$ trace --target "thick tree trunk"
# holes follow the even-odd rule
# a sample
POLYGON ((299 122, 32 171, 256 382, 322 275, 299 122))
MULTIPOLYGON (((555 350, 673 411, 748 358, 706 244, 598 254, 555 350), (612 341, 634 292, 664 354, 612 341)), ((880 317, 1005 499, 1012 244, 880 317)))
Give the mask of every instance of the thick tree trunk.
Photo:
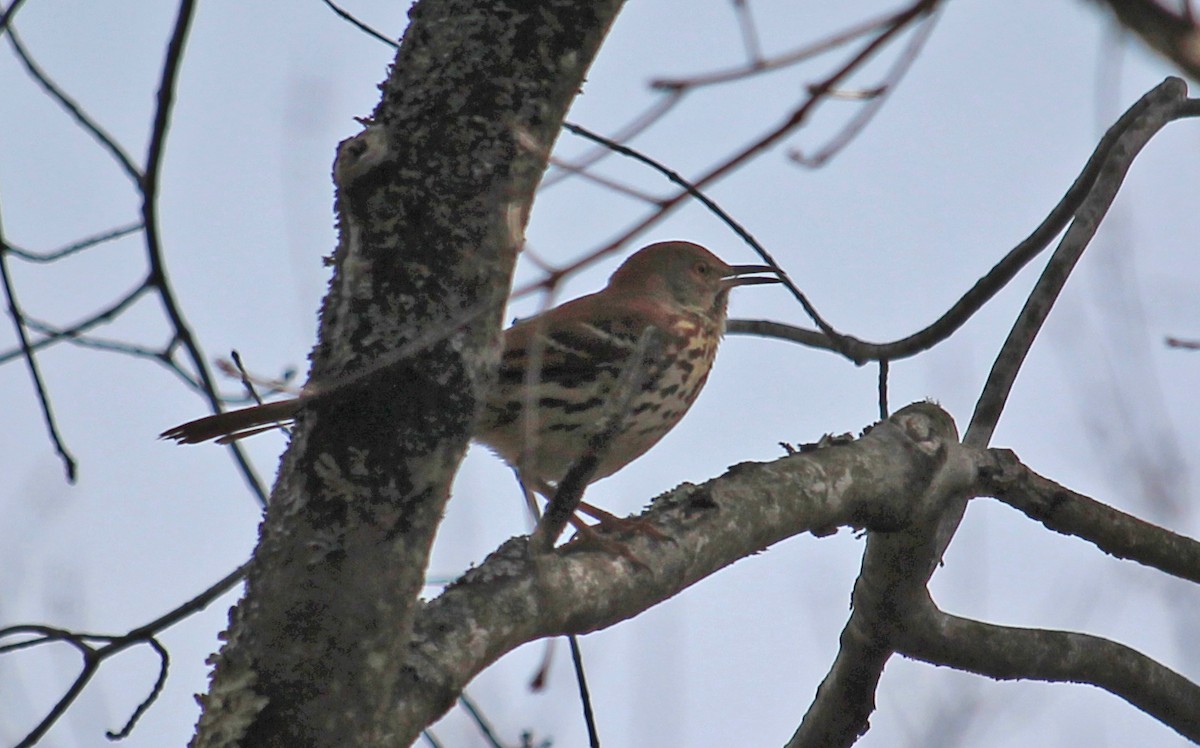
POLYGON ((193 745, 408 745, 424 727, 396 708, 419 683, 401 677, 431 543, 496 360, 500 317, 533 195, 565 113, 617 12, 619 1, 495 2, 425 0, 416 4, 372 126, 341 146, 336 169, 340 239, 308 385, 316 395, 301 413, 262 527, 245 599, 234 609, 193 745))

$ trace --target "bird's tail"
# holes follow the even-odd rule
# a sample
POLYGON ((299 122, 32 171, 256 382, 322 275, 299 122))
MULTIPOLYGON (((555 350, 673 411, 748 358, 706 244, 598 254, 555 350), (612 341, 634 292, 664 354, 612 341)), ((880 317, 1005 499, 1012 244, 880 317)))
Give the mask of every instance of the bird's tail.
POLYGON ((226 444, 258 433, 293 419, 301 406, 301 399, 293 398, 208 416, 179 425, 163 432, 159 438, 175 440, 178 444, 193 444, 215 439, 218 444, 226 444))

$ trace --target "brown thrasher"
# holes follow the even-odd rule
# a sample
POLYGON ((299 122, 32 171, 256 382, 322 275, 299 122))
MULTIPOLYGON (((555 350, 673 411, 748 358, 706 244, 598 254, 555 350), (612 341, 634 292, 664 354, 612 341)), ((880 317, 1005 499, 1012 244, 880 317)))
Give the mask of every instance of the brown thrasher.
MULTIPOLYGON (((506 330, 497 383, 488 396, 473 438, 489 447, 518 472, 525 485, 548 497, 573 464, 589 449, 589 440, 599 421, 620 418, 588 483, 611 475, 646 452, 681 420, 705 383, 724 332, 729 291, 735 286, 779 282, 778 278, 746 275, 774 271, 767 265, 730 266, 696 243, 676 241, 651 244, 628 258, 611 277, 606 288, 521 321, 506 330), (628 394, 623 413, 611 413, 610 398, 621 375, 631 366, 642 367, 639 390, 628 394), (651 329, 663 341, 648 354, 642 338, 651 329), (631 361, 640 349, 643 361, 631 361)), ((201 418, 165 431, 161 436, 184 444, 215 439, 223 444, 258 432, 270 425, 290 420, 302 406, 303 397, 201 418)), ((583 504, 580 509, 607 521, 612 516, 583 504)))

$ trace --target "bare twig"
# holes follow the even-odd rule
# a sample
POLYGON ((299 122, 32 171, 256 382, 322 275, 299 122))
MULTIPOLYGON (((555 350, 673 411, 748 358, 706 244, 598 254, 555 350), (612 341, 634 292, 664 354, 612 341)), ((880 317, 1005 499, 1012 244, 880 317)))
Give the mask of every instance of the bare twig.
POLYGON ((337 5, 330 0, 322 0, 327 7, 334 11, 337 15, 351 24, 369 36, 395 49, 399 47, 398 43, 360 20, 350 13, 337 5))
POLYGON ((742 38, 744 50, 750 66, 758 66, 762 64, 763 58, 761 44, 750 7, 749 0, 732 0, 735 15, 742 38))
MULTIPOLYGON (((626 142, 647 129, 660 120, 684 98, 681 92, 671 92, 662 97, 636 116, 626 125, 609 137, 616 142, 626 142)), ((560 170, 545 177, 539 186, 539 191, 544 191, 563 181, 577 172, 581 172, 613 153, 612 149, 602 146, 596 148, 571 162, 565 162, 560 166, 560 170)))
POLYGON ((24 2, 24 0, 14 0, 7 10, 0 11, 0 35, 7 31, 13 18, 24 2))
POLYGON ((44 253, 38 253, 14 246, 10 244, 4 245, 13 256, 33 263, 51 263, 90 248, 125 237, 142 229, 143 225, 138 221, 87 237, 59 249, 44 253))
POLYGON ((665 91, 682 92, 707 86, 732 82, 756 75, 782 69, 845 45, 861 37, 894 24, 902 14, 907 13, 906 9, 864 21, 818 41, 806 44, 788 53, 728 69, 682 78, 658 79, 651 82, 651 87, 665 91))
POLYGON ((56 328, 42 321, 25 315, 26 326, 46 336, 37 343, 45 343, 60 341, 79 347, 116 353, 137 358, 144 358, 158 363, 180 378, 188 387, 202 393, 203 387, 173 359, 173 355, 178 343, 174 338, 165 346, 158 349, 124 341, 112 340, 86 335, 80 332, 73 332, 56 328))
POLYGON ((1200 350, 1200 340, 1192 340, 1173 337, 1168 337, 1164 340, 1167 347, 1189 350, 1200 350))
POLYGON ((888 401, 889 368, 890 368, 888 359, 880 359, 878 362, 878 382, 877 387, 878 393, 879 415, 880 419, 885 419, 890 415, 888 401))
POLYGON ((917 25, 907 45, 893 63, 881 82, 870 91, 863 106, 859 107, 853 117, 821 148, 810 157, 798 149, 789 152, 789 158, 806 167, 815 169, 823 166, 856 138, 872 120, 886 102, 891 93, 895 91, 917 58, 936 25, 937 17, 935 8, 923 22, 917 25))
MULTIPOLYGON (((148 282, 157 290, 165 312, 202 385, 205 396, 214 412, 220 411, 220 399, 206 360, 176 300, 165 269, 157 215, 157 192, 167 134, 173 109, 177 79, 195 8, 195 0, 181 0, 164 60, 147 154, 145 174, 139 183, 142 193, 141 207, 147 258, 150 269, 148 282)), ((231 442, 228 448, 247 485, 262 507, 266 505, 267 495, 262 483, 239 445, 231 442)))
MULTIPOLYGON (((684 189, 725 223, 773 268, 782 282, 790 291, 813 321, 824 331, 826 340, 838 341, 844 338, 824 320, 802 291, 797 287, 771 254, 750 233, 745 227, 699 189, 673 170, 642 153, 571 123, 565 123, 564 127, 574 133, 603 144, 616 152, 634 159, 653 168, 684 189)), ((542 283, 556 282, 579 266, 579 262, 549 274, 542 283)), ((538 287, 534 285, 517 290, 514 295, 525 293, 538 287)))
POLYGON ((9 313, 19 344, 21 354, 26 363, 42 413, 48 434, 63 464, 68 482, 75 483, 77 466, 74 458, 68 451, 54 416, 47 389, 25 329, 24 317, 19 305, 9 272, 7 261, 7 252, 4 248, 2 223, 0 226, 0 282, 3 286, 9 313))
MULTIPOLYGON (((618 249, 627 242, 663 220, 690 196, 710 183, 717 181, 764 152, 805 122, 817 105, 845 79, 872 59, 879 50, 916 20, 928 14, 937 5, 936 0, 919 0, 893 17, 877 34, 831 75, 811 87, 807 99, 788 116, 782 123, 709 170, 699 178, 690 182, 691 189, 686 189, 663 201, 661 206, 608 243, 588 253, 580 259, 557 271, 557 275, 567 275, 618 249)), ((521 288, 517 293, 528 293, 540 284, 521 288)))
POLYGON ((588 734, 590 748, 601 748, 599 737, 586 677, 584 670, 582 654, 576 634, 567 636, 572 655, 572 659, 586 726, 588 734))
MULTIPOLYGON (((37 351, 59 342, 65 342, 100 324, 110 321, 119 315, 151 289, 144 281, 109 306, 81 321, 52 333, 47 332, 45 337, 31 343, 30 348, 37 351)), ((0 366, 22 355, 21 348, 0 352, 0 366)), ((37 322, 47 330, 51 329, 49 325, 37 322)))
POLYGON ((589 171, 585 168, 574 163, 561 160, 555 157, 551 157, 550 164, 564 171, 577 176, 586 181, 592 182, 619 194, 653 205, 662 205, 662 199, 652 196, 633 187, 615 180, 589 171))
POLYGON ((118 165, 130 178, 136 184, 141 184, 142 172, 112 135, 96 122, 35 63, 21 42, 5 15, 10 45, 28 73, 44 90, 55 101, 114 158, 118 165))
MULTIPOLYGON (((1039 226, 979 280, 937 320, 918 332, 891 342, 873 343, 845 334, 837 345, 820 332, 766 320, 729 320, 726 331, 735 334, 750 334, 789 340, 803 345, 840 352, 843 346, 855 362, 884 359, 895 360, 913 356, 938 344, 955 332, 1004 287, 1057 236, 1083 208, 1102 172, 1113 167, 1113 160, 1132 158, 1133 154, 1113 152, 1123 135, 1145 111, 1147 104, 1144 98, 1126 112, 1102 139, 1076 180, 1039 226)), ((1181 104, 1169 115, 1174 119, 1196 116, 1196 104, 1181 104)))
POLYGON ((200 594, 153 621, 119 636, 69 631, 41 625, 25 624, 0 629, 0 638, 28 635, 35 637, 0 646, 0 655, 54 642, 65 642, 76 648, 83 657, 83 666, 80 673, 67 691, 51 709, 45 718, 18 743, 18 748, 35 745, 66 711, 82 691, 104 661, 132 646, 146 643, 160 656, 160 673, 150 694, 137 708, 124 727, 114 735, 126 736, 136 721, 153 702, 161 691, 169 659, 157 636, 178 622, 203 609, 230 590, 245 577, 250 564, 247 562, 200 594), (95 647, 89 642, 106 642, 103 646, 95 647))
POLYGON ((503 744, 495 733, 494 729, 490 723, 483 714, 481 709, 467 695, 465 691, 460 694, 458 699, 459 703, 468 713, 479 729, 483 737, 492 748, 505 748, 503 744))

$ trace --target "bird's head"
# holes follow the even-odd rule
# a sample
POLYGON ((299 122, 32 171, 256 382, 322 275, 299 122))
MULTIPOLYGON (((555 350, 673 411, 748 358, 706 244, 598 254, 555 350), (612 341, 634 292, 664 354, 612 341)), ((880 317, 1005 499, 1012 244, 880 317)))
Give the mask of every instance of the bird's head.
POLYGON ((648 245, 632 255, 618 268, 609 281, 609 288, 616 291, 653 295, 662 298, 689 311, 723 317, 730 289, 736 286, 780 282, 779 278, 749 275, 756 273, 774 272, 771 267, 763 265, 728 265, 702 246, 687 241, 669 241, 648 245))

